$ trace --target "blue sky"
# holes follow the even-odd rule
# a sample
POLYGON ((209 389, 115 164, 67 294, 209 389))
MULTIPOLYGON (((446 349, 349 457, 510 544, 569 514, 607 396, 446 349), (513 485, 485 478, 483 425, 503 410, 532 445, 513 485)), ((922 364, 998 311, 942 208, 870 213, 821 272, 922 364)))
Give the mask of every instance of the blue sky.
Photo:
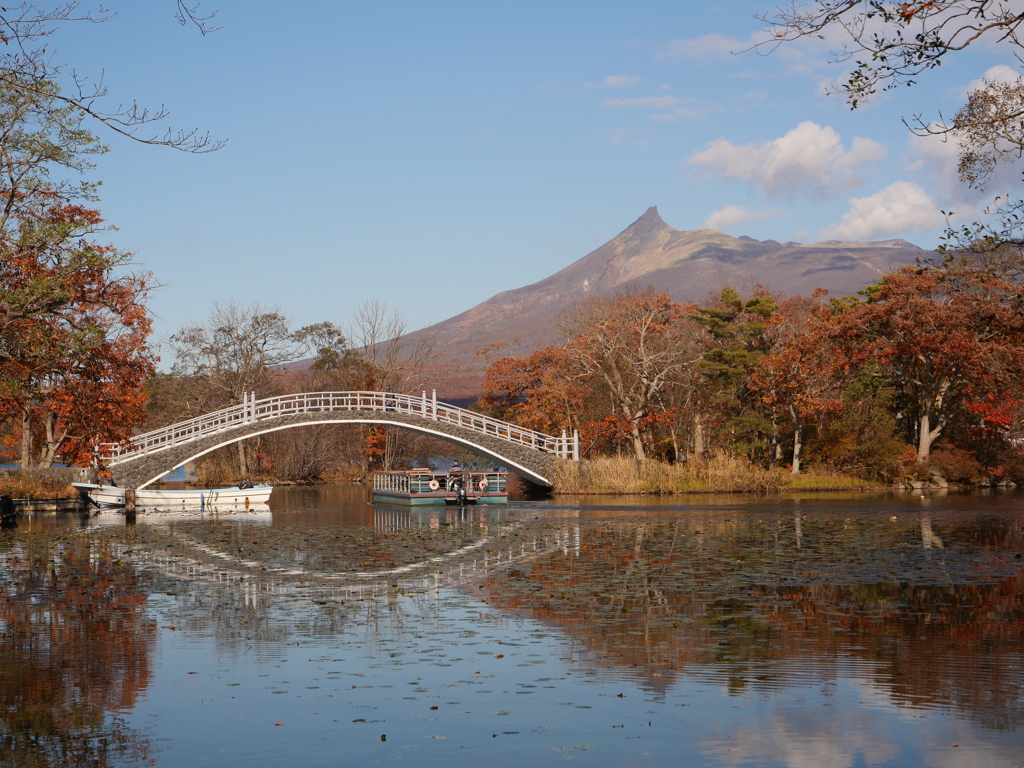
MULTIPOLYGON (((171 109, 171 127, 198 128, 228 142, 220 152, 198 156, 140 145, 100 132, 112 150, 99 159, 93 177, 102 181, 100 209, 119 231, 109 236, 163 285, 150 299, 159 337, 206 316, 214 300, 277 305, 297 326, 324 320, 345 324, 360 301, 377 298, 404 312, 412 329, 446 319, 501 291, 528 284, 559 270, 609 239, 655 204, 666 222, 682 231, 711 226, 729 234, 784 241, 907 239, 926 248, 938 244, 946 209, 969 221, 983 201, 955 181, 955 152, 951 146, 910 136, 900 116, 953 114, 972 80, 1009 73, 1014 62, 1007 50, 978 50, 951 61, 917 87, 892 91, 854 112, 824 90, 843 70, 826 62, 833 40, 791 46, 767 56, 741 52, 760 32, 756 14, 772 10, 771 0, 585 2, 393 2, 207 0, 221 29, 205 37, 174 22, 172 0, 119 1, 108 24, 67 26, 51 39, 55 58, 107 83, 109 106, 133 100, 171 109)), ((1014 172, 992 186, 993 193, 1017 179, 1014 172)))

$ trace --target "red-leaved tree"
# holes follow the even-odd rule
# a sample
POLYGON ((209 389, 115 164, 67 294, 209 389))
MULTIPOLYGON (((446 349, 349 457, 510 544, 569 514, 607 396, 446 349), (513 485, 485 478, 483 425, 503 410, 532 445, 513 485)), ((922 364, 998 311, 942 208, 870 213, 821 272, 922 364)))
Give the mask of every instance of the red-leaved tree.
POLYGON ((833 339, 839 344, 839 351, 852 366, 874 360, 893 383, 908 432, 916 445, 917 460, 927 461, 932 446, 957 417, 998 419, 1018 401, 1019 382, 1024 369, 1021 319, 1017 309, 1020 287, 979 275, 951 286, 939 270, 915 270, 909 267, 886 276, 871 292, 867 301, 849 306, 837 317, 833 339))
POLYGON ((8 438, 17 441, 21 466, 50 466, 58 457, 67 464, 91 460, 96 443, 127 441, 143 414, 142 384, 155 372, 155 358, 147 342, 152 324, 144 305, 151 281, 149 274, 119 274, 131 256, 87 239, 103 220, 97 211, 42 195, 17 213, 17 226, 8 228, 0 238, 0 415, 16 426, 8 438))

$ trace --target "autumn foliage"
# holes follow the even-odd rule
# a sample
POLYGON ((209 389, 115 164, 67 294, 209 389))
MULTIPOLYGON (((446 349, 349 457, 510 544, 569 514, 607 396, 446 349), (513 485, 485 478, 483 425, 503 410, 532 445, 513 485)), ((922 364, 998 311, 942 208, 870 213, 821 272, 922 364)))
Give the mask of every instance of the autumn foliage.
POLYGON ((671 460, 695 460, 713 453, 738 455, 765 468, 785 467, 795 474, 804 466, 871 477, 950 475, 957 481, 1018 477, 1024 464, 1017 448, 1021 377, 1024 373, 1024 324, 1021 286, 978 270, 906 269, 883 277, 859 296, 829 299, 825 294, 785 299, 758 287, 746 298, 728 286, 701 307, 677 304, 666 294, 648 293, 592 300, 569 311, 563 321, 564 341, 521 359, 509 356, 491 363, 482 404, 497 416, 549 433, 579 429, 585 456, 659 456, 671 460))
POLYGON ((97 443, 128 440, 146 402, 141 388, 154 371, 154 357, 147 343, 152 323, 143 303, 151 281, 147 274, 117 274, 130 257, 87 238, 103 220, 97 211, 44 196, 18 213, 17 224, 0 237, 0 417, 8 422, 7 442, 13 443, 23 466, 48 466, 57 459, 69 464, 89 463, 97 443))

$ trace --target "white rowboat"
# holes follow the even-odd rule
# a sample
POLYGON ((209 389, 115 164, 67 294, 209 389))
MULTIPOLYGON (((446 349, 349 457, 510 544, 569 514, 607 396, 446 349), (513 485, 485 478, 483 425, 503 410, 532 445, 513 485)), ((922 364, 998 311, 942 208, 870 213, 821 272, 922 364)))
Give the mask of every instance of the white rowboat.
MULTIPOLYGON (((271 485, 256 485, 246 488, 237 487, 197 490, 157 490, 141 489, 135 491, 135 504, 137 508, 177 509, 188 508, 249 508, 254 505, 267 503, 273 489, 271 485)), ((80 483, 72 483, 74 487, 87 494, 89 498, 102 508, 113 508, 125 506, 125 489, 114 486, 80 483)))

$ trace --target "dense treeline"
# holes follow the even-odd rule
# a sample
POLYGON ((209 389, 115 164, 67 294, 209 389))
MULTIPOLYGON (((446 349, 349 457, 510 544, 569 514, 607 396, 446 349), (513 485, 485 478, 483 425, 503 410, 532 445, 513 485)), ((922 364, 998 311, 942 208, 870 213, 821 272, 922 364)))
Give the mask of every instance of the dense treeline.
POLYGON ((781 297, 759 288, 746 298, 728 286, 704 306, 681 304, 657 292, 589 299, 563 316, 564 343, 539 350, 524 358, 506 357, 489 366, 482 403, 493 415, 550 433, 579 430, 584 456, 659 456, 675 462, 714 454, 738 456, 768 470, 783 466, 796 475, 806 466, 876 480, 937 475, 958 483, 1024 478, 1024 462, 1019 446, 1020 384, 1024 366, 1024 288, 987 260, 958 262, 891 273, 856 297, 781 297))

